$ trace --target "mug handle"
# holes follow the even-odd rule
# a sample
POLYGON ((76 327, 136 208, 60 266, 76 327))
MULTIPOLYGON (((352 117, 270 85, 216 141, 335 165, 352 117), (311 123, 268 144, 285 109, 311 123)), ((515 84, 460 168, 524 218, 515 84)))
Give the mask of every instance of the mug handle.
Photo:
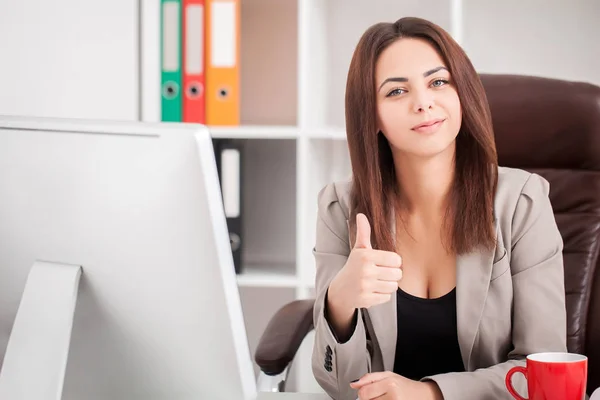
POLYGON ((527 378, 527 369, 524 367, 520 366, 516 366, 516 367, 511 368, 508 372, 505 379, 505 383, 506 387, 511 395, 516 399, 519 400, 529 400, 525 398, 524 398, 517 393, 514 388, 512 384, 512 376, 516 373, 520 372, 521 373, 527 378))

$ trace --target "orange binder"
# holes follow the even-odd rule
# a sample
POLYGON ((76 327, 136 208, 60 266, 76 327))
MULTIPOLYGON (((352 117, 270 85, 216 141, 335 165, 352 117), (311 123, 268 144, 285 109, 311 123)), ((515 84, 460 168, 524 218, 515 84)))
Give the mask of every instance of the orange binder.
POLYGON ((205 0, 183 0, 183 33, 182 37, 183 51, 183 122, 200 123, 205 124, 205 64, 204 60, 205 52, 205 0))
POLYGON ((206 125, 239 125, 240 121, 240 25, 240 0, 205 0, 206 10, 206 93, 205 97, 206 103, 206 125))

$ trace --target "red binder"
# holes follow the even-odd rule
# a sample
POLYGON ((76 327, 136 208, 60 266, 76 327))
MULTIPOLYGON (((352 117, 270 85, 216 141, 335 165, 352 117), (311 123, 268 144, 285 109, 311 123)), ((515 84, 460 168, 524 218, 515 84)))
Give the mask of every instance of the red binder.
POLYGON ((182 37, 183 53, 183 122, 199 123, 206 124, 205 100, 205 0, 183 0, 183 21, 182 25, 183 31, 182 37))

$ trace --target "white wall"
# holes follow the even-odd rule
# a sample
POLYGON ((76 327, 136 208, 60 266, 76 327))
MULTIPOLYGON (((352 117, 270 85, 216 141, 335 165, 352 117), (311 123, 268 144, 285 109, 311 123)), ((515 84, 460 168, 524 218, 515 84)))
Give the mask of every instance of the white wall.
POLYGON ((62 0, 50 1, 23 0, 17 1, 1 0, 0 7, 0 114, 106 119, 136 120, 138 116, 138 44, 137 9, 139 3, 135 0, 62 0))
POLYGON ((463 0, 464 15, 463 46, 478 71, 496 73, 516 73, 590 82, 600 85, 600 42, 600 0, 507 0, 497 1, 463 0))

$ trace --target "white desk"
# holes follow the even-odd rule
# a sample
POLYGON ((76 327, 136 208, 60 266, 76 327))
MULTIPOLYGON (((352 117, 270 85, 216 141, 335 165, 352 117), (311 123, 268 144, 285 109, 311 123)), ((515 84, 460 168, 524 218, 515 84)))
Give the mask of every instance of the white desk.
POLYGON ((293 393, 295 392, 283 393, 260 392, 256 400, 332 400, 329 396, 325 394, 303 393, 293 393))

